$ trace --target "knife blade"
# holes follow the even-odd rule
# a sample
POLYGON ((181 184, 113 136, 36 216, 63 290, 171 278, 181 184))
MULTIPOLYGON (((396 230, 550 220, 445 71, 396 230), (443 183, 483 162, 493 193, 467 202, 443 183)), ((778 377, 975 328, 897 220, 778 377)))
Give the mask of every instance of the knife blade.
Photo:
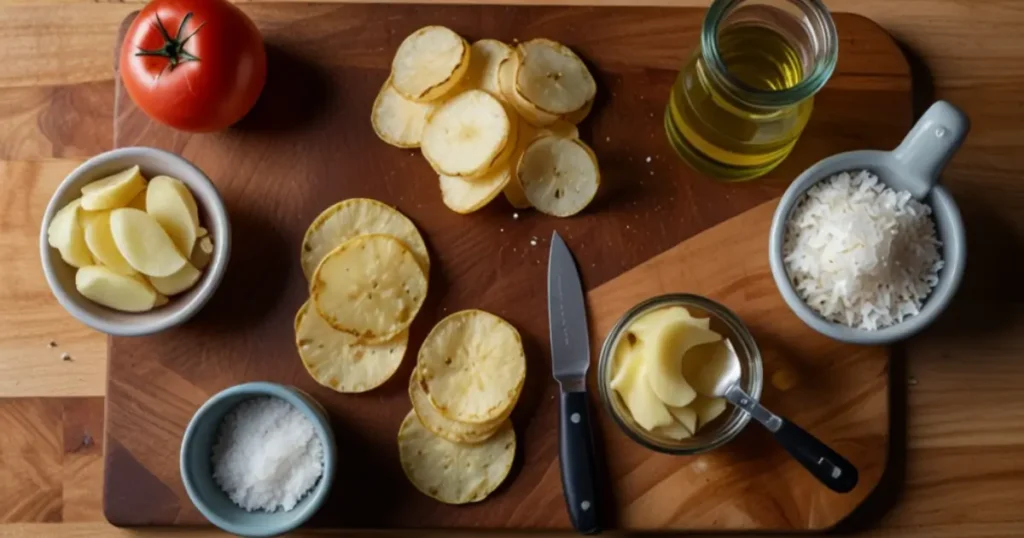
POLYGON ((560 386, 559 413, 559 459, 563 491, 571 522, 577 531, 584 534, 600 533, 596 489, 593 440, 590 424, 589 404, 586 389, 586 376, 590 363, 590 351, 584 295, 577 267, 569 249, 557 232, 553 232, 549 257, 548 278, 548 308, 553 376, 560 386))

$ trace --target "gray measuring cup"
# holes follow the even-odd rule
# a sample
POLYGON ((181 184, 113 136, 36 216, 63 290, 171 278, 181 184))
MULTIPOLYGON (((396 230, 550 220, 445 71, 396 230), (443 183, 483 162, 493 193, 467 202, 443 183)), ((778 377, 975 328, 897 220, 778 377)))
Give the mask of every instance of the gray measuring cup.
POLYGON ((769 245, 770 266, 776 285, 787 304, 799 318, 812 328, 833 339, 856 344, 879 345, 892 343, 906 338, 920 331, 933 322, 949 304, 962 280, 966 259, 966 245, 965 232, 960 213, 950 193, 938 183, 940 173, 965 139, 971 124, 963 112, 946 101, 936 101, 921 117, 894 151, 860 150, 838 154, 820 161, 803 172, 784 193, 774 214, 770 230, 769 245), (783 260, 783 244, 786 225, 791 213, 806 191, 816 183, 841 172, 868 170, 893 189, 909 191, 914 198, 930 205, 942 248, 944 265, 939 274, 939 282, 926 300, 919 314, 906 319, 897 325, 874 331, 852 328, 826 320, 804 303, 789 280, 783 260))

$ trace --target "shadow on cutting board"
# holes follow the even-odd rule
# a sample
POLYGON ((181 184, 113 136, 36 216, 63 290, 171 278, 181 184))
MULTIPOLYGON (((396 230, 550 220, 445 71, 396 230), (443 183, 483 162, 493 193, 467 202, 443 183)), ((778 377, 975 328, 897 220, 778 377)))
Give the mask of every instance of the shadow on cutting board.
POLYGON ((330 75, 322 67, 272 43, 266 43, 267 63, 267 78, 266 85, 253 109, 239 122, 233 126, 231 130, 276 132, 284 130, 301 129, 319 118, 328 117, 322 113, 333 99, 335 92, 330 75))

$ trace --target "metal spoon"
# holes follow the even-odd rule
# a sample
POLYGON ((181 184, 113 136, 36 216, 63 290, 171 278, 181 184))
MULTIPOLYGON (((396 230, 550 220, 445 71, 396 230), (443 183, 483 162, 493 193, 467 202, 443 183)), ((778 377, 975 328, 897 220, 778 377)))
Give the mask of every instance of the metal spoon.
POLYGON ((821 482, 834 491, 844 493, 851 491, 858 483, 858 471, 850 462, 800 427, 784 418, 773 413, 761 405, 740 387, 741 365, 731 341, 725 338, 725 352, 712 353, 693 375, 687 376, 687 380, 697 393, 707 397, 722 397, 745 411, 770 431, 787 452, 821 482))

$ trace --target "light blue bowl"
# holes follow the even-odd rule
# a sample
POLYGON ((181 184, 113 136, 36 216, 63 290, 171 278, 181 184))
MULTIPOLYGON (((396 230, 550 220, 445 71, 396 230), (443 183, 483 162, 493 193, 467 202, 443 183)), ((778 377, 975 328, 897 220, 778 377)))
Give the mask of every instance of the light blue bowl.
POLYGON ((202 405, 192 418, 184 434, 180 458, 180 470, 187 493, 198 510, 213 524, 227 532, 241 536, 258 537, 276 536, 296 529, 318 511, 328 495, 333 480, 337 456, 337 448, 327 414, 323 407, 311 397, 296 388, 265 382, 254 382, 235 386, 219 392, 202 405), (227 413, 245 400, 267 396, 276 397, 291 403, 310 419, 322 442, 324 453, 324 473, 315 487, 291 511, 265 512, 248 512, 234 504, 212 478, 211 454, 219 426, 227 413))

